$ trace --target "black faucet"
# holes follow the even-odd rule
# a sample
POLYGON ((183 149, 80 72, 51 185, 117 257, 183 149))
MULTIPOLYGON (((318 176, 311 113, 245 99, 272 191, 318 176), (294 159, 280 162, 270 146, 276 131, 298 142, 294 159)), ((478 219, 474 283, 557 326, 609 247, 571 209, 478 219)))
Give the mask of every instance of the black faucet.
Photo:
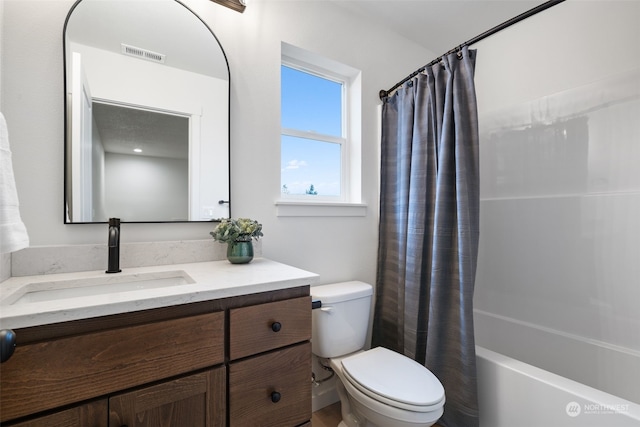
POLYGON ((105 273, 117 273, 121 272, 119 265, 120 236, 120 218, 109 218, 108 243, 108 268, 105 273))

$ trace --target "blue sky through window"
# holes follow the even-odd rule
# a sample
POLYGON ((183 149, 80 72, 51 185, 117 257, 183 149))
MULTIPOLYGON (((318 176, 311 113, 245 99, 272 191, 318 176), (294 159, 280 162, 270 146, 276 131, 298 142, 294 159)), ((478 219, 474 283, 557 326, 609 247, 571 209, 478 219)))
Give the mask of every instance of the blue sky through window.
POLYGON ((282 135, 281 146, 281 179, 282 191, 292 195, 305 194, 312 184, 318 196, 340 196, 341 170, 341 148, 339 143, 322 141, 322 135, 342 138, 342 84, 282 65, 281 70, 281 128, 291 129, 308 133, 305 138, 286 135, 282 135))
POLYGON ((340 152, 341 148, 339 144, 294 137, 283 135, 281 144, 282 160, 282 185, 286 187, 288 194, 305 194, 312 184, 317 195, 328 196, 340 196, 340 172, 340 152))

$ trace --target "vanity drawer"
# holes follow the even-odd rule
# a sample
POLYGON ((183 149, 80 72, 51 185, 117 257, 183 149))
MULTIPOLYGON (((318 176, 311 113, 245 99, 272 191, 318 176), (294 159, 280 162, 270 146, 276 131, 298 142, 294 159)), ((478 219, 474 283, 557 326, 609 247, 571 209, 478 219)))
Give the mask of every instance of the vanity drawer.
POLYGON ((21 346, 19 343, 12 357, 0 367, 0 393, 1 421, 7 420, 80 401, 218 364, 224 363, 224 312, 216 312, 140 325, 94 332, 21 346))
POLYGON ((285 346, 308 340, 311 336, 311 301, 309 296, 245 307, 230 310, 230 359, 233 360, 285 346))
POLYGON ((311 415, 311 344, 308 342, 240 361, 231 363, 229 369, 229 399, 230 427, 260 426, 265 427, 275 426, 280 427, 296 426, 309 420, 311 415))

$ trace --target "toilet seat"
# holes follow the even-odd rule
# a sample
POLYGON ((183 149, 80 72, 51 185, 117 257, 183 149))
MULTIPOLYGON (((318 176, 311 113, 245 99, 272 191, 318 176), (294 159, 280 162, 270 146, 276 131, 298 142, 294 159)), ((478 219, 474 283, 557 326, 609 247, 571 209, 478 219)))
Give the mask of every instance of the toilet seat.
POLYGON ((416 412, 431 412, 437 410, 443 406, 445 397, 444 389, 435 375, 422 365, 403 355, 381 347, 377 347, 345 358, 341 360, 342 372, 347 381, 365 395, 384 404, 400 409, 416 412))

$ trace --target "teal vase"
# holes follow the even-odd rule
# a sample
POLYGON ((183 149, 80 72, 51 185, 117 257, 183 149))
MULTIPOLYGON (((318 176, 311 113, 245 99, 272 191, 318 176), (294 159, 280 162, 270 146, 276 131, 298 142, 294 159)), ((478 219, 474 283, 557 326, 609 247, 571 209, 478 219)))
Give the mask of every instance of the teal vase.
POLYGON ((227 258, 230 263, 235 264, 245 264, 251 262, 254 256, 253 251, 253 246, 252 241, 237 241, 233 242, 229 242, 227 249, 227 258))

